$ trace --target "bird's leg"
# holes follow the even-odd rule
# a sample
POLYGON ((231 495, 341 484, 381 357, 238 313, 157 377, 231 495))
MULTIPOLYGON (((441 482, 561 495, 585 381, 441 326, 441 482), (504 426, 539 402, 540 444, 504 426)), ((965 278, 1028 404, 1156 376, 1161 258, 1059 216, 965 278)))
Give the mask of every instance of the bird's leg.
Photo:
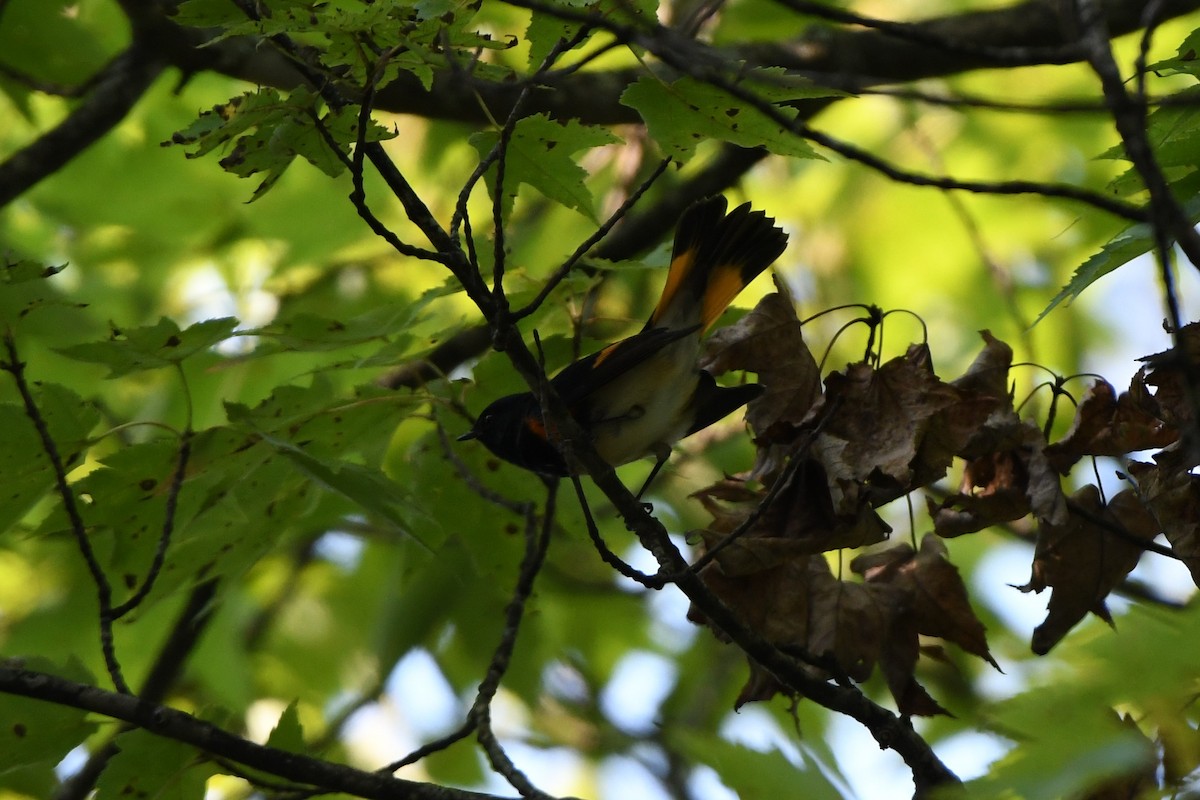
MULTIPOLYGON (((657 461, 639 490, 635 497, 640 501, 651 485, 657 475, 670 457, 671 451, 670 446, 663 443, 657 443, 651 451, 655 456, 657 461)), ((642 503, 648 513, 653 509, 652 504, 646 503, 642 503)))

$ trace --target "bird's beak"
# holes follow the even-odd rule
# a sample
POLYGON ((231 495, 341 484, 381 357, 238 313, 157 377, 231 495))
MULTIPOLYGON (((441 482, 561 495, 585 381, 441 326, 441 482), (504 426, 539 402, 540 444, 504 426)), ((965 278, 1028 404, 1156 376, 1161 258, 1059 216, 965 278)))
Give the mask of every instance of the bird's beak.
POLYGON ((478 434, 474 429, 468 431, 457 437, 457 441, 465 441, 472 440, 477 438, 478 434))

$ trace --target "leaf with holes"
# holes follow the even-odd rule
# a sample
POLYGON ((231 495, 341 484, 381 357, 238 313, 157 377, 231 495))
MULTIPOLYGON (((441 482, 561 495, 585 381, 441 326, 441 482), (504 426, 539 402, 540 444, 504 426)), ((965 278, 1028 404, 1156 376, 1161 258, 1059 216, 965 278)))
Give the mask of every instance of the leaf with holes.
MULTIPOLYGON (((535 114, 516 123, 505 153, 504 203, 509 209, 520 185, 527 184, 548 198, 576 211, 596 222, 594 199, 585 182, 588 173, 572 158, 577 152, 619 142, 619 138, 604 128, 571 121, 564 124, 553 120, 544 114, 535 114)), ((483 158, 500 142, 500 134, 494 130, 474 134, 469 140, 483 158)), ((497 172, 494 164, 485 177, 494 191, 497 172)))
MULTIPOLYGON (((744 147, 764 147, 776 154, 800 158, 823 159, 802 137, 788 130, 749 103, 725 90, 687 76, 669 83, 654 77, 642 77, 622 93, 621 102, 639 111, 652 135, 670 156, 682 162, 690 160, 701 143, 714 140, 727 142, 744 147)), ((748 92, 756 94, 765 104, 772 105, 780 97, 777 91, 758 92, 761 87, 737 84, 748 92)), ((833 95, 833 90, 815 89, 817 97, 833 95)), ((779 114, 790 117, 794 113, 783 107, 779 114)))
MULTIPOLYGON (((8 694, 0 694, 0 788, 31 797, 51 797, 57 784, 55 766, 97 730, 99 724, 88 712, 60 705, 8 694)), ((29 669, 53 673, 88 685, 95 679, 76 661, 61 669, 40 658, 26 659, 23 665, 29 669)))
POLYGON ((173 320, 163 317, 155 325, 123 330, 114 327, 108 340, 60 348, 56 351, 73 360, 107 365, 109 370, 108 378, 115 378, 141 371, 177 365, 187 358, 210 348, 233 335, 238 321, 234 317, 205 320, 181 330, 173 320))

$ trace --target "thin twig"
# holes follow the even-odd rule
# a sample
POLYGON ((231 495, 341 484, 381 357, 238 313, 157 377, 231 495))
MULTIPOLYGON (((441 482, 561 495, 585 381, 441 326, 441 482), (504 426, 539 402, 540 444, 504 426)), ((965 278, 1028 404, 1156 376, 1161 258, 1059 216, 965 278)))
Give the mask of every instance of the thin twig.
POLYGON ((533 585, 544 561, 555 522, 558 482, 549 483, 540 526, 531 504, 526 519, 526 548, 519 571, 517 584, 504 612, 504 626, 500 641, 493 655, 470 712, 469 719, 474 720, 477 739, 494 769, 526 798, 549 798, 546 794, 537 788, 512 762, 497 739, 491 727, 490 716, 491 703, 509 666, 525 611, 525 606, 532 593, 533 585))
MULTIPOLYGON (((1019 114, 1063 116, 1068 114, 1077 115, 1108 115, 1109 109, 1102 97, 1090 99, 1063 99, 1054 101, 1036 102, 1013 100, 997 100, 971 94, 957 88, 953 94, 931 92, 909 87, 856 88, 852 83, 833 87, 847 90, 857 95, 885 97, 928 105, 958 109, 969 109, 1019 114)), ((1200 99, 1193 97, 1180 97, 1175 94, 1145 99, 1147 107, 1191 107, 1200 105, 1200 99)))
POLYGON ((478 711, 476 736, 494 771, 502 776, 525 798, 532 800, 553 800, 552 796, 537 788, 523 771, 514 764, 498 740, 491 725, 490 706, 484 706, 478 711))
POLYGON ((163 523, 155 553, 145 579, 135 593, 123 603, 112 609, 111 613, 114 621, 123 617, 137 608, 146 598, 154 586, 161 572, 176 520, 178 500, 186 473, 187 466, 191 453, 192 431, 188 428, 183 434, 177 458, 176 465, 166 499, 163 523))
POLYGON ((802 121, 801 116, 787 117, 774 105, 734 82, 719 76, 696 76, 748 104, 785 130, 824 147, 848 159, 879 173, 896 182, 915 186, 964 191, 980 194, 1009 195, 1031 194, 1046 197, 1072 200, 1089 205, 1121 218, 1137 222, 1145 222, 1147 213, 1141 208, 1071 184, 1056 184, 1023 180, 993 181, 961 180, 945 176, 923 174, 902 168, 862 148, 813 128, 802 121))
POLYGON ((547 496, 539 526, 535 507, 531 504, 527 507, 525 532, 526 544, 525 553, 518 572, 518 580, 504 612, 504 625, 500 641, 493 655, 485 678, 480 684, 474 706, 490 704, 509 665, 524 614, 525 605, 531 595, 534 582, 544 562, 555 521, 557 496, 557 482, 551 482, 547 488, 547 496))
MULTIPOLYGON (((1141 97, 1131 97, 1126 90, 1108 40, 1102 10, 1095 0, 1078 0, 1079 21, 1090 64, 1099 79, 1127 157, 1142 180, 1150 196, 1151 220, 1165 303, 1176 353, 1184 353, 1180 337, 1182 318, 1172 270, 1172 248, 1168 237, 1173 238, 1195 268, 1200 270, 1200 234, 1177 201, 1151 147, 1146 128, 1147 111, 1141 97)), ((1192 409, 1200 408, 1200 376, 1185 363, 1182 370, 1185 391, 1192 409)), ((1200 435, 1200 415, 1193 414, 1191 436, 1200 435)))
POLYGON ((550 482, 547 487, 547 496, 540 525, 533 504, 524 504, 526 549, 518 573, 517 584, 504 612, 504 624, 500 640, 490 660, 486 674, 477 689, 476 696, 462 724, 451 732, 428 743, 383 768, 381 772, 390 773, 449 747, 474 733, 495 769, 526 797, 545 797, 511 761, 490 728, 490 705, 509 666, 525 611, 525 605, 532 592, 534 582, 542 567, 555 523, 557 482, 550 482))
POLYGON ((649 589, 657 590, 666 585, 667 581, 659 576, 651 576, 636 569, 616 555, 602 538, 593 517, 579 477, 574 475, 571 478, 585 521, 585 526, 591 541, 604 562, 623 576, 649 589))
POLYGON ((584 256, 606 236, 609 232, 629 211, 641 198, 672 162, 669 157, 661 160, 657 166, 626 200, 605 221, 596 231, 577 247, 574 251, 544 283, 538 294, 526 305, 512 314, 513 320, 520 320, 536 311, 552 292, 570 273, 584 256))
POLYGON ((67 472, 54 440, 33 396, 25 375, 25 365, 21 360, 11 331, 5 331, 4 340, 9 362, 0 364, 0 368, 12 375, 22 399, 26 414, 38 433, 44 453, 50 462, 55 478, 58 495, 62 501, 78 549, 84 560, 96 588, 99 611, 100 642, 106 667, 115 688, 122 694, 131 694, 116 656, 112 625, 114 621, 111 586, 96 556, 76 501, 75 494, 67 479, 67 472))
POLYGON ((1068 499, 1066 504, 1069 511, 1122 540, 1124 542, 1139 549, 1182 562, 1184 559, 1170 548, 1160 545, 1154 541, 1140 538, 1118 522, 1093 512, 1079 503, 1068 499))
POLYGON ((469 716, 458 728, 443 736, 424 744, 402 758, 387 765, 378 771, 391 774, 406 766, 417 762, 435 753, 439 752, 468 737, 476 730, 477 722, 474 718, 469 716))
MULTIPOLYGON (((364 177, 364 161, 367 132, 371 123, 371 111, 377 82, 381 77, 387 62, 385 57, 376 66, 365 88, 359 109, 354 152, 348 163, 352 180, 351 202, 359 215, 373 232, 400 253, 410 257, 437 262, 443 261, 439 254, 405 243, 375 215, 367 204, 364 177)), ((321 125, 317 129, 323 131, 329 148, 341 159, 345 160, 340 147, 321 125)))

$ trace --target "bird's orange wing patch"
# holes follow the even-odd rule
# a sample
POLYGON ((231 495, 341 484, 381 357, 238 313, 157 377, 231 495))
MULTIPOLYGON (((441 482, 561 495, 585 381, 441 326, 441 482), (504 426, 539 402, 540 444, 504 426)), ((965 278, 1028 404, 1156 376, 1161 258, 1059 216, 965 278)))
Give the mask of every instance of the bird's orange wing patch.
POLYGON ((671 303, 696 263, 696 252, 695 248, 689 248, 672 259, 669 269, 668 276, 658 303, 650 319, 650 326, 655 326, 671 303))

